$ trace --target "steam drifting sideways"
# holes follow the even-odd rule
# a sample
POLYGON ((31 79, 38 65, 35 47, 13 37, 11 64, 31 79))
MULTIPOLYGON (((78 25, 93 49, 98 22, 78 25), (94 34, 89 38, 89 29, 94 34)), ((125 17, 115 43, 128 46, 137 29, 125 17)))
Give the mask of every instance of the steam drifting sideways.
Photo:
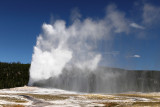
MULTIPOLYGON (((55 20, 53 24, 48 24, 44 23, 42 26, 43 32, 38 36, 36 45, 34 48, 34 53, 32 59, 30 70, 30 76, 29 85, 37 85, 43 87, 49 87, 60 88, 70 90, 88 92, 114 92, 125 91, 128 89, 132 89, 132 87, 123 87, 123 89, 118 89, 119 79, 122 83, 126 80, 120 79, 122 75, 126 76, 125 72, 121 74, 117 72, 111 72, 111 70, 105 71, 108 69, 100 68, 99 65, 103 58, 102 51, 99 51, 100 43, 102 40, 106 42, 113 40, 112 38, 117 34, 124 33, 128 34, 130 32, 129 27, 130 25, 128 20, 123 12, 117 10, 116 5, 109 5, 106 10, 106 14, 104 18, 95 20, 91 18, 87 18, 83 20, 80 20, 80 17, 76 16, 78 14, 75 14, 74 19, 71 25, 67 26, 65 20, 55 20)), ((105 45, 103 47, 105 51, 111 47, 105 45)), ((133 81, 131 85, 134 85, 133 81)))

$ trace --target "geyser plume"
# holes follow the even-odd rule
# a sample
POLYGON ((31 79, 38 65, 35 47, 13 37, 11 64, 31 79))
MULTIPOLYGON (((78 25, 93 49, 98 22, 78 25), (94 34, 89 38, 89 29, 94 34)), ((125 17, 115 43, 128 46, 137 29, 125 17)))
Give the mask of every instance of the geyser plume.
POLYGON ((101 59, 102 56, 100 52, 96 51, 98 47, 98 41, 99 41, 103 39, 107 40, 109 37, 112 29, 116 31, 120 31, 119 27, 115 27, 113 23, 114 23, 109 16, 114 13, 115 14, 117 14, 114 6, 108 8, 108 11, 114 11, 111 13, 109 12, 107 17, 106 15, 103 19, 98 20, 94 20, 90 18, 85 19, 82 21, 77 18, 74 17, 74 20, 72 24, 68 26, 66 26, 66 22, 63 20, 57 20, 52 24, 53 25, 44 23, 42 27, 43 31, 44 32, 38 36, 36 45, 34 48, 34 53, 32 57, 32 59, 30 71, 30 80, 29 84, 33 84, 35 82, 40 81, 38 80, 48 79, 51 77, 57 77, 61 74, 64 67, 69 66, 73 66, 82 69, 88 69, 92 71, 96 68, 101 59))
MULTIPOLYGON (((86 41, 92 37, 91 35, 95 32, 94 29, 96 28, 90 29, 89 27, 89 29, 91 33, 86 33, 89 31, 85 31, 86 29, 82 27, 88 26, 85 24, 88 23, 92 24, 93 23, 88 20, 82 24, 84 24, 85 25, 78 26, 81 28, 77 28, 77 27, 76 23, 71 26, 67 28, 66 29, 65 22, 61 20, 57 20, 53 25, 45 24, 44 23, 42 27, 43 29, 43 34, 39 35, 37 39, 37 43, 34 49, 33 59, 31 65, 30 74, 31 72, 31 78, 34 78, 36 81, 42 79, 47 79, 50 77, 54 76, 58 76, 66 65, 67 63, 74 64, 74 65, 82 68, 87 67, 88 69, 92 69, 96 68, 97 65, 100 60, 101 56, 101 55, 94 52, 92 50, 94 44, 90 44, 86 42, 86 41), (82 29, 82 31, 78 30, 82 29)), ((95 25, 93 25, 93 27, 98 27, 95 25)), ((93 39, 92 41, 97 40, 92 38, 93 39)))
POLYGON ((30 84, 40 80, 47 79, 51 77, 58 77, 61 73, 65 66, 75 66, 81 69, 87 69, 94 70, 97 66, 101 58, 101 54, 97 52, 95 52, 96 47, 97 48, 96 44, 95 44, 97 40, 102 38, 106 33, 105 27, 103 22, 99 21, 92 21, 91 19, 87 19, 82 22, 78 21, 74 22, 71 26, 66 27, 65 22, 66 21, 61 20, 57 20, 53 25, 47 24, 43 24, 42 28, 43 30, 43 34, 40 34, 37 40, 36 46, 34 48, 34 54, 33 54, 31 66, 30 71, 30 84))
POLYGON ((139 81, 135 81, 137 77, 137 74, 133 72, 127 75, 126 71, 121 70, 117 69, 110 69, 103 67, 99 67, 99 62, 103 63, 102 59, 107 61, 104 62, 110 62, 111 60, 104 59, 104 55, 105 51, 109 51, 110 46, 106 45, 109 41, 113 40, 113 38, 116 34, 123 33, 127 34, 130 32, 129 28, 130 24, 124 13, 117 10, 115 5, 109 5, 106 10, 106 15, 101 19, 97 19, 87 18, 80 21, 79 13, 74 12, 78 17, 74 16, 72 19, 73 21, 71 25, 66 25, 66 22, 63 20, 55 20, 53 24, 48 24, 44 23, 42 26, 42 33, 38 36, 36 45, 34 48, 30 70, 30 76, 29 85, 36 85, 44 87, 52 87, 65 89, 70 90, 88 92, 121 92, 129 90, 142 90, 146 89, 150 91, 150 89, 144 87, 144 84, 148 84, 148 82, 142 83, 139 81), (103 49, 98 49, 101 47, 103 49))

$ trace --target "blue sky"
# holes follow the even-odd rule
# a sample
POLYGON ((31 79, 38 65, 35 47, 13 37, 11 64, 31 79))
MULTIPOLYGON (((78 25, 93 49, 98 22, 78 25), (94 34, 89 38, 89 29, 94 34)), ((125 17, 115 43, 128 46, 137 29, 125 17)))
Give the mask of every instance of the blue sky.
POLYGON ((160 70, 160 29, 159 31, 160 25, 160 0, 137 0, 139 1, 133 0, 1 0, 0 3, 0 62, 15 62, 19 61, 23 63, 30 63, 32 58, 33 51, 33 47, 36 43, 36 38, 41 32, 41 27, 44 22, 50 23, 53 16, 53 20, 62 19, 66 21, 68 26, 71 22, 71 12, 74 8, 78 8, 82 16, 82 20, 86 18, 86 17, 90 17, 94 19, 98 19, 104 17, 106 12, 106 7, 111 4, 117 5, 117 10, 122 13, 125 14, 125 18, 129 21, 130 24, 129 33, 122 33, 115 35, 114 39, 112 43, 112 49, 106 54, 112 58, 113 62, 107 65, 110 66, 123 68, 130 69, 141 69, 160 70))

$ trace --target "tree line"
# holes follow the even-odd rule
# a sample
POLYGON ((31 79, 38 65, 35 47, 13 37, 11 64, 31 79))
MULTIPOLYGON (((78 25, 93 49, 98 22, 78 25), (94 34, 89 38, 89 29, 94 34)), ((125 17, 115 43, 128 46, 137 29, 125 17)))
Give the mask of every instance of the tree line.
POLYGON ((29 72, 30 64, 23 64, 19 62, 8 63, 0 62, 0 89, 5 88, 9 88, 23 86, 28 84, 29 78, 29 72))
MULTIPOLYGON (((120 86, 124 90, 126 86, 126 90, 130 90, 147 92, 154 91, 160 91, 160 71, 154 71, 130 70, 126 70, 115 68, 104 68, 102 71, 105 73, 99 72, 93 72, 93 74, 91 77, 87 77, 91 79, 89 79, 90 85, 96 82, 94 82, 95 78, 103 79, 102 77, 103 73, 104 75, 108 73, 108 74, 112 74, 116 75, 116 78, 112 78, 108 77, 110 81, 120 84, 120 86), (100 74, 94 74, 94 73, 102 73, 100 74)), ((28 84, 29 78, 29 72, 30 64, 23 64, 19 62, 9 63, 0 62, 0 89, 7 88, 18 87, 23 86, 28 84)), ((73 77, 69 77, 69 75, 64 75, 68 79, 73 77)), ((52 79, 51 82, 54 82, 52 79)), ((120 88, 119 91, 121 91, 120 88)), ((76 72, 71 72, 74 73, 76 72)), ((95 84, 94 85, 95 87, 95 84)))

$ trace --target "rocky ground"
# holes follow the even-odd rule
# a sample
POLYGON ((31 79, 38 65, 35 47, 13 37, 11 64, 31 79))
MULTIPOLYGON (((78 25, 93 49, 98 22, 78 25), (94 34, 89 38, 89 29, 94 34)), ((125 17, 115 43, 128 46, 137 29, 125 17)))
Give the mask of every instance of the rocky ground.
POLYGON ((0 107, 33 107, 55 107, 53 106, 60 107, 66 107, 64 106, 71 107, 93 107, 97 106, 107 107, 145 107, 143 106, 152 107, 160 107, 160 93, 133 93, 135 92, 116 94, 99 94, 79 93, 66 91, 58 89, 50 89, 34 87, 23 86, 25 87, 20 87, 8 89, 1 89, 0 92, 0 107))

